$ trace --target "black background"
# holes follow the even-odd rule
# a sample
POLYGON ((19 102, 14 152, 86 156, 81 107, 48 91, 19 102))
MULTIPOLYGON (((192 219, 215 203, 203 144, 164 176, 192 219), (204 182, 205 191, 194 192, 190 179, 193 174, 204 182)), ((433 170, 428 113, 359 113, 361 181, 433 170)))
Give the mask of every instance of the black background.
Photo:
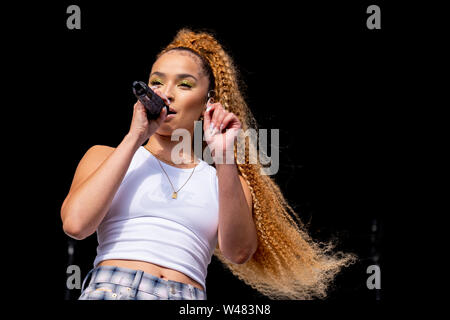
MULTIPOLYGON (((18 150, 27 156, 13 160, 22 167, 21 174, 34 176, 28 187, 30 195, 21 199, 31 216, 27 223, 29 240, 22 246, 32 259, 36 272, 46 287, 46 298, 55 300, 76 299, 79 289, 66 293, 67 264, 79 264, 84 276, 92 266, 96 245, 95 235, 81 241, 72 241, 75 246, 74 261, 68 261, 67 246, 71 240, 63 233, 59 210, 68 190, 78 162, 90 146, 98 144, 117 146, 128 131, 134 102, 130 84, 135 80, 147 80, 155 55, 170 42, 180 28, 187 27, 214 32, 233 58, 239 69, 246 99, 261 128, 280 129, 280 170, 274 177, 291 205, 310 226, 310 233, 318 240, 339 239, 337 249, 357 253, 361 261, 340 274, 330 292, 329 301, 341 300, 369 302, 389 298, 390 265, 384 250, 388 216, 396 209, 391 202, 395 193, 398 164, 394 155, 401 147, 396 125, 402 107, 395 94, 405 61, 400 49, 409 32, 405 26, 394 22, 401 11, 381 1, 353 3, 317 2, 300 3, 295 6, 280 3, 254 3, 169 2, 151 3, 128 1, 121 4, 103 2, 63 1, 57 4, 39 4, 22 10, 22 19, 12 25, 24 37, 10 37, 16 50, 11 54, 21 62, 17 64, 19 77, 33 84, 26 90, 33 98, 33 107, 23 112, 31 123, 24 121, 24 134, 18 150), (382 274, 382 291, 368 290, 366 269, 375 253, 379 254, 382 274), (366 7, 378 3, 382 12, 382 30, 366 29, 366 7), (72 3, 81 7, 81 30, 68 30, 66 9, 72 3), (373 221, 378 222, 378 231, 372 232, 373 221)), ((235 278, 213 256, 206 283, 209 301, 217 303, 230 299, 263 302, 267 299, 235 278)))

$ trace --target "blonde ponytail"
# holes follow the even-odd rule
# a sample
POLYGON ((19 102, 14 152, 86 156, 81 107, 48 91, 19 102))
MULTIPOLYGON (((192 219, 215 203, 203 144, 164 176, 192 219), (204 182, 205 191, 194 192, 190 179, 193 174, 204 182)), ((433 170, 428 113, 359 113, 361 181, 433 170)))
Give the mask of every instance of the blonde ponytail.
MULTIPOLYGON (((247 151, 245 157, 245 163, 237 165, 239 173, 246 181, 252 194, 253 206, 252 214, 257 231, 258 239, 258 248, 252 258, 244 264, 239 265, 229 262, 221 253, 217 245, 213 254, 236 276, 248 285, 272 299, 302 299, 325 298, 327 294, 327 290, 337 274, 344 267, 356 261, 356 256, 349 253, 333 252, 335 246, 332 242, 320 243, 313 240, 309 235, 299 216, 289 205, 285 199, 279 187, 270 176, 261 174, 262 165, 259 161, 255 164, 250 163, 247 151)), ((226 110, 235 114, 241 122, 243 131, 252 128, 257 130, 257 123, 246 103, 239 88, 237 70, 231 58, 215 38, 207 32, 194 32, 188 29, 181 29, 171 43, 161 51, 158 57, 171 50, 180 50, 184 48, 197 54, 209 66, 204 66, 206 71, 211 70, 214 81, 214 89, 216 96, 216 101, 220 102, 226 110)), ((250 143, 249 148, 257 148, 250 143)))

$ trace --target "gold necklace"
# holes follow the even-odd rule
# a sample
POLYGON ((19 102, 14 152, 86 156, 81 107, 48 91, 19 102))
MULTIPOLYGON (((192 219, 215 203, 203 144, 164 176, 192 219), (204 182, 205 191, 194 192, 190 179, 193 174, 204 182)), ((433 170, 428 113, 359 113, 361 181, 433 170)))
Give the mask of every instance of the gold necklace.
POLYGON ((161 164, 160 160, 158 158, 149 148, 145 147, 158 161, 159 164, 161 168, 165 174, 171 186, 173 191, 172 195, 172 199, 177 199, 177 195, 178 193, 184 186, 189 180, 193 174, 195 170, 196 166, 193 169, 189 177, 183 185, 176 191, 168 175, 161 164))

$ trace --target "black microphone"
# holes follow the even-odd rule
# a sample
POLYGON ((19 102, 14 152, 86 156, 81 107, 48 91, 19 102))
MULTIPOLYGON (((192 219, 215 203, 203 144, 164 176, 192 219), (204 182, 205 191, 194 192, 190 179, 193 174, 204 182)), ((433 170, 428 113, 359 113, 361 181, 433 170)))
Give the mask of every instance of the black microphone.
POLYGON ((143 104, 147 111, 147 119, 152 120, 157 119, 163 107, 167 108, 167 115, 175 112, 170 111, 168 106, 165 103, 163 99, 159 96, 149 87, 145 83, 141 81, 134 81, 132 87, 134 95, 137 97, 139 101, 143 104))

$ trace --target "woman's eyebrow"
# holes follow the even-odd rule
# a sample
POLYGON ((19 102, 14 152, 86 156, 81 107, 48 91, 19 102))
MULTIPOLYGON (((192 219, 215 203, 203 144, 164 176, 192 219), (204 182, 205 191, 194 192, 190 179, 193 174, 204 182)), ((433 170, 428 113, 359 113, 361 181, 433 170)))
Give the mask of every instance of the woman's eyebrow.
MULTIPOLYGON (((196 77, 190 74, 184 73, 182 74, 177 74, 177 78, 180 79, 188 77, 191 77, 197 81, 198 81, 196 77)), ((165 77, 165 74, 160 72, 153 72, 151 75, 151 76, 156 75, 156 76, 165 77)))

